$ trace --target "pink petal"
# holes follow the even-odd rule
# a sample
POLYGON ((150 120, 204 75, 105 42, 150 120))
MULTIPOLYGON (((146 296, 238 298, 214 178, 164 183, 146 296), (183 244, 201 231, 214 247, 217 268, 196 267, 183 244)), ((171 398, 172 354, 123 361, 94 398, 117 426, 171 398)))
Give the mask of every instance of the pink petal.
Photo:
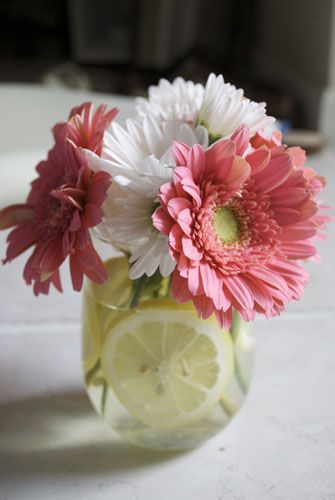
POLYGON ((284 152, 278 156, 272 157, 267 166, 260 172, 255 175, 254 178, 257 184, 258 190, 264 192, 262 193, 267 193, 272 191, 281 185, 290 175, 293 167, 292 158, 288 153, 284 152))
POLYGON ((74 245, 77 250, 83 250, 91 241, 91 237, 89 231, 87 227, 82 225, 80 229, 80 230, 75 233, 75 241, 74 245))
POLYGON ((262 285, 270 285, 274 289, 270 291, 272 296, 278 296, 274 290, 277 289, 280 297, 284 300, 290 300, 291 297, 288 289, 286 281, 276 272, 271 270, 271 268, 267 269, 265 268, 254 268, 256 267, 248 269, 248 274, 264 283, 262 285))
POLYGON ((108 278, 108 274, 99 256, 93 247, 92 243, 88 243, 83 250, 77 250, 74 255, 71 256, 70 261, 70 267, 72 280, 74 289, 78 291, 82 288, 82 275, 85 274, 95 283, 100 284, 104 283, 108 278))
POLYGON ((290 147, 289 150, 293 157, 293 161, 295 166, 303 166, 306 160, 306 154, 304 150, 300 147, 290 147))
POLYGON ((215 170, 217 165, 234 156, 236 152, 236 145, 233 141, 229 140, 222 139, 217 141, 211 146, 206 150, 206 165, 208 172, 215 170))
POLYGON ((179 166, 175 168, 173 172, 173 178, 175 183, 184 181, 189 178, 189 179, 193 180, 193 173, 191 169, 185 166, 179 166))
POLYGON ((239 311, 239 313, 240 317, 241 316, 244 321, 249 322, 254 320, 255 318, 255 311, 253 310, 243 310, 239 311))
POLYGON ((297 169, 292 171, 287 179, 282 183, 282 187, 295 187, 302 182, 303 182, 304 176, 302 169, 297 169))
MULTIPOLYGON (((98 205, 91 203, 86 203, 85 206, 85 211, 82 217, 82 220, 84 224, 88 227, 92 228, 99 224, 102 220, 103 218, 103 214, 102 209, 98 205)), ((78 230, 79 228, 81 226, 78 226, 78 230)))
POLYGON ((216 277, 215 272, 207 262, 202 262, 200 268, 201 278, 202 280, 204 291, 207 297, 212 298, 216 295, 217 295, 217 288, 218 290, 217 281, 216 277))
POLYGON ((208 319, 211 316, 215 309, 211 300, 204 295, 198 295, 200 296, 196 296, 192 297, 192 301, 196 309, 199 316, 204 319, 208 319))
POLYGON ((187 278, 188 276, 188 270, 191 266, 191 264, 189 260, 182 251, 179 256, 179 259, 177 264, 177 268, 180 274, 183 278, 187 278))
POLYGON ((81 218, 79 210, 75 210, 72 216, 71 224, 70 225, 68 229, 69 231, 74 232, 78 231, 80 229, 81 225, 81 218))
POLYGON ((5 208, 0 211, 0 231, 8 228, 28 221, 32 219, 33 213, 32 207, 27 204, 19 204, 15 205, 12 205, 5 208))
POLYGON ((310 200, 305 203, 304 203, 302 207, 299 207, 300 213, 299 217, 299 221, 305 221, 305 220, 309 219, 318 212, 319 208, 318 204, 314 201, 310 200))
POLYGON ((182 238, 182 248, 184 253, 186 257, 190 259, 190 260, 199 261, 201 260, 203 256, 203 252, 194 244, 193 240, 185 235, 182 238))
POLYGON ((57 269, 53 274, 51 278, 51 281, 52 283, 59 292, 63 292, 61 283, 59 270, 57 269))
POLYGON ((187 167, 191 169, 193 174, 194 179, 197 180, 199 176, 205 169, 206 163, 205 154, 203 148, 198 144, 196 144, 191 147, 188 158, 187 159, 187 167))
POLYGON ((272 206, 283 206, 290 207, 299 203, 309 196, 305 189, 296 187, 285 187, 287 186, 278 188, 271 193, 271 202, 272 206))
POLYGON ((255 175, 256 174, 265 168, 265 167, 269 162, 271 155, 270 151, 267 147, 263 147, 259 149, 258 149, 246 156, 246 160, 250 166, 251 170, 251 175, 255 175))
POLYGON ((282 275, 286 277, 290 276, 294 276, 298 277, 304 281, 307 282, 309 276, 307 271, 300 265, 294 262, 286 260, 274 259, 271 263, 271 268, 278 272, 282 275))
POLYGON ((88 107, 88 111, 91 108, 92 104, 91 102, 87 101, 80 105, 72 108, 69 114, 69 120, 76 115, 82 115, 82 114, 88 107))
POLYGON ((190 209, 186 208, 179 213, 177 221, 179 225, 185 234, 186 235, 190 237, 192 234, 193 223, 194 223, 192 216, 192 213, 190 209))
POLYGON ((192 170, 186 167, 180 166, 175 168, 173 172, 173 176, 174 188, 178 197, 185 197, 184 185, 190 184, 191 185, 193 181, 192 170))
POLYGON ((301 222, 309 219, 318 212, 318 205, 313 200, 309 200, 297 209, 286 207, 273 207, 274 216, 277 222, 282 225, 286 225, 293 224, 297 222, 301 222))
POLYGON ((178 224, 174 224, 169 234, 169 243, 173 249, 177 251, 177 252, 181 252, 182 248, 182 238, 184 234, 182 230, 178 224))
POLYGON ((176 269, 175 269, 172 275, 171 288, 172 297, 176 300, 177 303, 184 303, 190 300, 191 300, 192 296, 188 288, 187 283, 187 279, 182 278, 176 269))
POLYGON ((162 204, 163 205, 167 205, 167 204, 171 198, 177 197, 177 195, 176 191, 174 187, 171 183, 164 183, 160 188, 160 193, 159 197, 162 204))
POLYGON ((156 229, 163 233, 167 235, 169 235, 170 231, 173 226, 173 221, 169 215, 163 207, 158 207, 153 214, 152 217, 153 224, 156 229))
POLYGON ((249 176, 250 174, 250 167, 246 160, 240 157, 235 157, 232 166, 231 170, 225 180, 226 184, 229 189, 235 189, 240 188, 249 176))
POLYGON ((198 295, 203 292, 203 290, 200 273, 200 266, 197 266, 193 267, 189 267, 188 274, 188 288, 192 295, 198 295))
POLYGON ((68 231, 66 231, 63 236, 62 245, 62 253, 64 257, 68 256, 76 238, 75 234, 68 231))
POLYGON ((218 164, 212 164, 210 170, 209 168, 208 177, 213 176, 216 181, 218 184, 227 185, 227 179, 230 174, 232 170, 234 161, 234 157, 232 156, 227 158, 223 158, 218 164))
POLYGON ((87 193, 87 202, 100 206, 105 201, 107 194, 108 189, 111 184, 111 177, 108 173, 103 171, 99 171, 93 175, 92 181, 87 193))
POLYGON ((254 298, 254 301, 258 303, 265 312, 273 307, 273 299, 267 287, 263 285, 263 282, 254 278, 253 276, 244 274, 244 280, 250 290, 251 293, 254 298))
POLYGON ((219 310, 215 310, 215 314, 218 322, 221 328, 228 330, 230 330, 232 322, 232 307, 230 307, 227 311, 219 310))
POLYGON ((236 145, 236 155, 242 156, 246 149, 249 143, 250 135, 249 128, 245 125, 243 124, 239 126, 239 127, 234 133, 231 137, 230 140, 234 142, 236 145))
POLYGON ((222 285, 223 280, 219 282, 219 288, 216 294, 213 298, 213 301, 216 308, 222 310, 222 311, 226 311, 231 307, 233 298, 232 297, 231 293, 226 289, 224 289, 223 284, 222 285))
POLYGON ((177 166, 186 166, 187 164, 187 159, 189 154, 190 148, 185 144, 181 142, 175 142, 173 143, 172 150, 173 155, 177 166))
POLYGON ((287 241, 302 240, 310 238, 314 236, 317 232, 317 226, 312 222, 303 222, 284 226, 282 231, 278 238, 282 241, 287 241))
POLYGON ((274 131, 269 139, 266 136, 263 129, 263 131, 258 131, 251 139, 251 143, 254 148, 259 148, 265 145, 268 148, 273 148, 279 145, 281 145, 282 141, 282 133, 278 130, 274 131))
POLYGON ((83 273, 81 267, 78 262, 77 259, 77 254, 74 254, 70 255, 70 262, 69 260, 70 267, 70 271, 73 289, 79 292, 82 288, 83 282, 83 273))
POLYGON ((73 109, 70 114, 68 124, 69 130, 68 137, 75 147, 81 147, 95 152, 100 156, 103 137, 104 132, 119 111, 115 108, 106 113, 107 105, 102 104, 93 112, 93 104, 89 102, 85 102, 84 104, 73 109))
POLYGON ((63 245, 63 240, 62 236, 57 236, 48 242, 42 255, 40 259, 39 266, 41 272, 48 273, 52 273, 63 263, 64 259, 63 252, 62 253, 63 245))
POLYGON ((300 211, 293 208, 287 207, 273 207, 274 218, 278 224, 283 225, 287 225, 292 224, 300 220, 300 211))
POLYGON ((252 309, 254 305, 254 301, 251 293, 249 289, 242 279, 237 275, 233 276, 225 276, 223 282, 225 288, 226 286, 233 297, 243 309, 252 309))
POLYGON ((192 203, 188 200, 185 198, 174 198, 169 201, 167 205, 167 209, 171 217, 175 220, 179 219, 178 218, 179 213, 186 209, 190 210, 192 207, 192 203))
POLYGON ((2 263, 6 263, 12 260, 21 254, 29 248, 35 244, 38 239, 38 235, 34 226, 33 222, 27 222, 29 223, 22 224, 12 231, 10 233, 7 239, 8 243, 6 257, 2 263))
POLYGON ((295 241, 297 242, 283 242, 281 246, 282 250, 289 259, 306 259, 310 257, 314 256, 318 254, 318 252, 314 245, 308 241, 302 242, 295 241))
POLYGON ((182 182, 183 190, 190 195, 193 199, 196 206, 199 207, 201 206, 202 200, 199 187, 197 186, 191 178, 186 178, 188 179, 182 179, 181 184, 182 182))
POLYGON ((35 281, 33 288, 34 293, 37 297, 40 293, 47 295, 49 292, 50 287, 51 283, 59 292, 62 292, 62 288, 60 278, 59 270, 57 269, 48 279, 41 281, 35 281))
POLYGON ((93 268, 85 268, 84 271, 88 278, 95 283, 99 285, 100 285, 106 282, 108 278, 108 274, 103 262, 100 258, 98 254, 96 254, 96 259, 95 264, 93 268))

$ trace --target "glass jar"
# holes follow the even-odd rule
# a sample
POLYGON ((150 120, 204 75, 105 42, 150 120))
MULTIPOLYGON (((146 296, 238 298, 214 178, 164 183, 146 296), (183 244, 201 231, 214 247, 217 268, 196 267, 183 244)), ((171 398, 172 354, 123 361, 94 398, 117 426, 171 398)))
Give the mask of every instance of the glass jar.
POLYGON ((89 396, 97 412, 120 434, 133 443, 144 447, 160 449, 184 449, 196 447, 224 428, 242 405, 248 391, 252 371, 254 341, 251 324, 243 321, 235 314, 230 332, 219 329, 215 318, 206 320, 199 319, 191 303, 177 304, 170 297, 170 280, 157 275, 150 278, 144 277, 134 281, 128 279, 129 266, 127 257, 118 257, 105 262, 110 278, 104 285, 98 286, 88 281, 84 289, 82 354, 85 385, 89 396))

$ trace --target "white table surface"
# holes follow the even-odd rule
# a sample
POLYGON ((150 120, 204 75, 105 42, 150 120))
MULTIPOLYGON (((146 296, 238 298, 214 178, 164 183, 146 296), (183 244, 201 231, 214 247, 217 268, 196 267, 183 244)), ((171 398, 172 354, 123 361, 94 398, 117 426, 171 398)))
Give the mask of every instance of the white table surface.
MULTIPOLYGON (((49 297, 35 298, 21 278, 25 255, 0 270, 0 500, 47 500, 51 499, 120 500, 335 500, 335 353, 334 266, 335 244, 332 228, 330 239, 319 244, 322 260, 321 265, 309 265, 311 280, 302 301, 289 307, 285 316, 269 321, 260 319, 256 323, 257 354, 254 381, 245 406, 225 430, 198 449, 187 453, 167 454, 142 450, 120 440, 93 411, 83 389, 80 366, 80 296, 70 291, 67 272, 64 277, 66 288, 64 296, 52 291, 49 297)), ((24 159, 24 151, 48 146, 48 136, 40 127, 41 144, 33 133, 28 142, 14 150, 10 138, 16 129, 12 123, 6 135, 2 113, 0 129, 0 201, 13 202, 14 191, 9 192, 8 186, 14 186, 13 177, 6 168, 8 157, 12 155, 12 169, 26 168, 26 175, 31 174, 32 165, 19 166, 17 159, 24 159)), ((46 126, 63 117, 71 105, 89 97, 83 95, 78 99, 71 93, 58 91, 48 103, 48 109, 38 106, 36 114, 46 126)), ((335 204, 335 151, 329 148, 311 159, 310 164, 330 180, 324 200, 335 204)), ((8 120, 17 103, 14 88, 0 86, 0 107, 6 109, 8 120)), ((17 86, 20 106, 31 105, 44 90, 17 86), (30 98, 25 102, 24 91, 30 98)), ((0 235, 0 255, 4 254, 6 232, 0 235)), ((123 99, 129 113, 131 102, 123 99)), ((92 96, 101 103, 106 97, 92 96)), ((22 183, 18 196, 24 196, 22 183)), ((109 95, 109 102, 118 100, 109 95)))

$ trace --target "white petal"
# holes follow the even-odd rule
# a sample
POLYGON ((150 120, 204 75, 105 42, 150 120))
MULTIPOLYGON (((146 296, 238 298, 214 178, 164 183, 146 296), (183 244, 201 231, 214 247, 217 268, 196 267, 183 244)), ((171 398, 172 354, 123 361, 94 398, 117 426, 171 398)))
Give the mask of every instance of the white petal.
POLYGON ((245 124, 249 127, 251 135, 273 122, 273 118, 266 115, 265 103, 257 103, 245 98, 241 89, 237 89, 232 85, 224 82, 222 75, 216 76, 212 73, 208 78, 205 90, 202 105, 199 114, 199 119, 200 123, 204 123, 212 135, 218 134, 225 138, 230 137, 241 124, 245 124))
POLYGON ((87 159, 88 165, 94 172, 105 171, 109 173, 111 173, 111 165, 109 161, 101 158, 93 152, 90 150, 84 149, 84 152, 87 159))
POLYGON ((172 258, 169 253, 166 253, 161 259, 161 260, 159 268, 161 273, 163 277, 166 277, 170 275, 173 271, 176 265, 176 263, 172 258))
POLYGON ((140 116, 150 115, 161 121, 166 121, 179 120, 195 122, 202 102, 204 91, 203 85, 195 83, 191 81, 185 81, 182 77, 178 77, 171 83, 164 79, 159 80, 158 86, 150 86, 148 92, 149 96, 148 99, 138 98, 135 102, 135 106, 136 110, 140 116))
POLYGON ((148 240, 141 246, 134 251, 130 257, 130 261, 133 265, 130 271, 130 278, 135 279, 145 274, 148 276, 152 276, 159 267, 162 276, 168 276, 176 265, 172 260, 169 254, 168 241, 166 235, 163 235, 154 230, 148 240))

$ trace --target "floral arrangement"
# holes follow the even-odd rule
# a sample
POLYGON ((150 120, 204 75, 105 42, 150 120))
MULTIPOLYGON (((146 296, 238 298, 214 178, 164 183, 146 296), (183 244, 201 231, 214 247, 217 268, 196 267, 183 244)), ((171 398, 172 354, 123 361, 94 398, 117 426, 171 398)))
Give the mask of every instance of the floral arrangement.
POLYGON ((305 165, 306 154, 300 147, 286 147, 272 117, 267 116, 265 104, 254 102, 244 97, 243 91, 224 81, 223 77, 211 74, 205 86, 178 77, 171 83, 165 80, 149 88, 149 97, 136 99, 136 114, 122 128, 115 119, 119 110, 85 103, 72 109, 67 122, 56 124, 53 129, 54 144, 47 157, 37 165, 38 178, 33 181, 26 203, 7 207, 0 212, 0 229, 14 228, 9 234, 5 264, 27 250, 33 249, 22 273, 26 282, 33 285, 34 294, 48 294, 51 285, 62 291, 59 268, 68 258, 74 291, 81 291, 84 275, 98 285, 107 280, 107 271, 92 241, 92 230, 107 242, 124 251, 129 258, 131 279, 138 283, 170 277, 170 294, 177 303, 192 301, 199 316, 206 319, 214 313, 222 328, 230 328, 233 309, 245 320, 253 320, 256 313, 269 317, 280 314, 289 301, 301 299, 309 275, 300 263, 308 259, 317 260, 318 256, 313 240, 322 236, 322 229, 329 217, 320 213, 323 207, 317 199, 326 181, 305 165))

